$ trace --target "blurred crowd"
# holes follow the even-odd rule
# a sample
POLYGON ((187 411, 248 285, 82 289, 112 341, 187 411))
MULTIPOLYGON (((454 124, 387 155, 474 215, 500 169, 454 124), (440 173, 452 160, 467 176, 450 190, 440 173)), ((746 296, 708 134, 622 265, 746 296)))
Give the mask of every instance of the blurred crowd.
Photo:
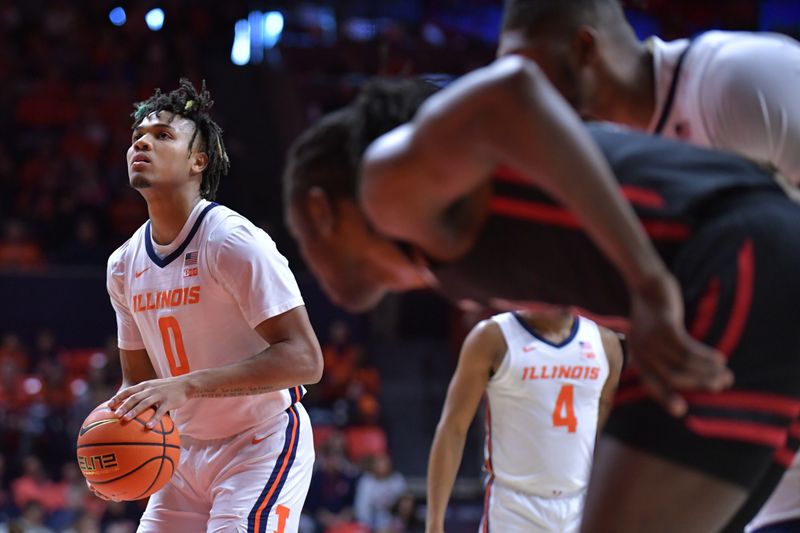
MULTIPOLYGON (((215 116, 226 131, 226 141, 233 160, 233 175, 223 180, 220 199, 264 226, 283 246, 279 179, 285 147, 308 122, 350 100, 367 75, 459 74, 489 62, 495 53, 488 35, 494 30, 502 0, 455 2, 317 2, 331 7, 340 21, 329 40, 324 27, 292 28, 302 17, 288 18, 285 38, 259 65, 242 68, 229 63, 233 25, 251 9, 249 1, 205 2, 163 0, 168 22, 161 32, 151 32, 142 21, 149 4, 125 2, 129 23, 119 28, 109 23, 107 1, 0 0, 0 273, 43 273, 55 265, 102 269, 108 256, 148 217, 142 199, 128 185, 124 154, 129 144, 132 103, 149 97, 157 86, 170 91, 181 77, 211 80, 210 89, 217 97, 215 116), (357 27, 378 33, 370 38, 347 32, 357 27), (371 19, 352 18, 360 11, 371 19)), ((84 417, 118 388, 121 376, 115 338, 104 347, 63 348, 45 323, 40 331, 29 340, 7 331, 0 340, 0 532, 134 532, 144 503, 106 503, 89 495, 74 458, 75 435, 84 417)), ((315 428, 316 466, 302 521, 303 533, 423 532, 422 508, 403 475, 394 468, 381 407, 381 378, 371 356, 344 322, 333 321, 324 335, 325 378, 304 399, 315 428)), ((675 39, 709 26, 752 30, 759 22, 759 2, 735 0, 722 4, 709 0, 629 0, 632 21, 645 32, 675 39)), ((455 347, 474 321, 449 327, 455 347)), ((89 325, 92 313, 111 313, 111 308, 86 310, 89 325)), ((784 17, 782 31, 798 32, 784 17)), ((282 249, 293 261, 296 256, 290 246, 282 249)), ((296 3, 277 2, 288 9, 296 3)))
MULTIPOLYGON (((0 532, 65 533, 125 533, 134 532, 145 502, 114 503, 101 501, 89 493, 75 459, 75 441, 82 421, 93 408, 109 398, 118 389, 121 378, 116 339, 110 338, 106 346, 98 349, 63 349, 49 330, 40 331, 29 347, 13 333, 6 333, 0 341, 0 460, 0 532)), ((311 388, 305 400, 314 427, 317 461, 303 517, 303 533, 392 533, 423 531, 418 500, 409 492, 404 476, 394 469, 379 408, 380 378, 361 345, 351 337, 348 325, 342 321, 333 321, 322 345, 327 371, 321 383, 311 388)))

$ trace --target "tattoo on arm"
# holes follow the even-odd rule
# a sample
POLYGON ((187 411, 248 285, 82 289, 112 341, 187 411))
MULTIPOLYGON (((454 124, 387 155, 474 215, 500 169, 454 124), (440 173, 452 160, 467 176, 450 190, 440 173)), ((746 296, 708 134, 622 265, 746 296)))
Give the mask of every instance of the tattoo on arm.
POLYGON ((193 395, 194 398, 211 398, 230 397, 256 395, 279 390, 278 387, 269 385, 267 386, 233 387, 222 387, 211 390, 204 391, 200 391, 193 395))

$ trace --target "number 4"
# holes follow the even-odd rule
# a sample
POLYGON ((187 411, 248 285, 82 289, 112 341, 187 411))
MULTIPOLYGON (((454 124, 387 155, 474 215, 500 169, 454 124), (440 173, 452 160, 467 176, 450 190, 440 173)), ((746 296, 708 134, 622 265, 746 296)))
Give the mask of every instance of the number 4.
POLYGON ((577 426, 577 419, 574 410, 574 385, 563 385, 558 395, 552 415, 553 427, 566 426, 569 433, 575 433, 577 426))

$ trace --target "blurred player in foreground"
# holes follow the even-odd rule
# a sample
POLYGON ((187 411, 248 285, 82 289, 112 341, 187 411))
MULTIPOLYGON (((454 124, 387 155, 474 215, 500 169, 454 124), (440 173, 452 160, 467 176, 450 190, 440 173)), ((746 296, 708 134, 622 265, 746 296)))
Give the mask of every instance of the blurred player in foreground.
POLYGON ((286 175, 289 223, 314 271, 334 298, 359 306, 372 303, 384 292, 432 283, 451 296, 517 309, 528 303, 575 306, 629 322, 631 355, 637 366, 626 396, 620 397, 598 448, 583 527, 587 531, 707 531, 720 530, 756 489, 775 453, 786 453, 788 428, 800 412, 800 332, 796 331, 798 284, 786 283, 800 263, 799 239, 790 228, 800 221, 800 208, 789 200, 768 171, 738 157, 598 125, 584 126, 533 62, 509 57, 468 75, 425 102, 412 122, 380 138, 364 153, 369 141, 400 122, 397 111, 409 102, 379 94, 312 127, 293 147, 286 175), (710 395, 732 384, 725 361, 738 379, 733 390, 710 395), (667 408, 670 417, 648 395, 667 408))

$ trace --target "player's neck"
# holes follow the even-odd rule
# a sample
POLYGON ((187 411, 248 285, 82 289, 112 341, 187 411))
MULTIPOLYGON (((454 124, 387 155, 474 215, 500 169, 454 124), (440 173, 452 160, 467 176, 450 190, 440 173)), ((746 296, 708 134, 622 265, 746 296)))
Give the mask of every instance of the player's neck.
POLYGON ((551 342, 560 343, 569 337, 572 331, 576 317, 565 308, 555 308, 551 311, 538 313, 524 312, 519 313, 523 319, 538 335, 551 342))
POLYGON ((637 129, 646 129, 650 124, 655 108, 655 77, 652 53, 648 50, 644 44, 640 43, 638 47, 627 50, 619 60, 619 69, 615 74, 614 79, 608 84, 606 97, 597 104, 604 109, 596 114, 599 118, 637 129))
POLYGON ((183 228, 193 209, 201 199, 197 191, 176 191, 172 194, 166 195, 150 195, 146 197, 151 227, 151 237, 158 245, 166 245, 172 243, 183 228))

